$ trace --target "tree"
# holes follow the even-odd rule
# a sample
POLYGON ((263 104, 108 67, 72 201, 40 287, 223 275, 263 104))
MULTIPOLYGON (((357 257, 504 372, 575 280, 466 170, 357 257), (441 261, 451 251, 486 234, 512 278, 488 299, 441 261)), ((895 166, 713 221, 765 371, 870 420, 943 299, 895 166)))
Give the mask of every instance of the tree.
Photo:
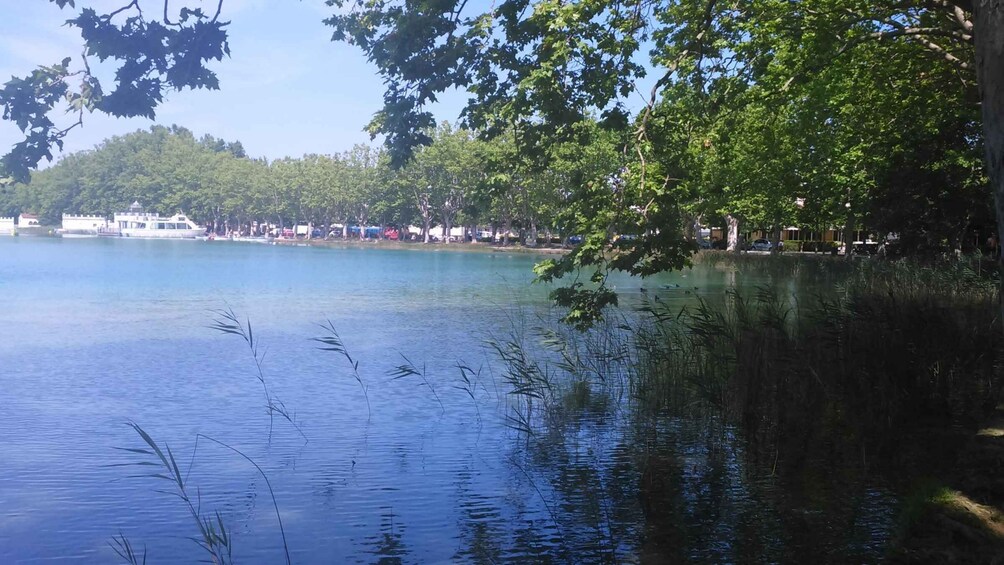
POLYGON ((359 225, 359 239, 364 240, 366 236, 366 230, 373 207, 380 200, 385 183, 381 176, 379 167, 381 156, 379 151, 365 145, 355 145, 344 157, 346 165, 345 176, 346 198, 351 214, 359 225))
MULTIPOLYGON (((1004 6, 994 0, 803 0, 751 0, 747 2, 644 0, 579 2, 506 0, 484 11, 466 2, 327 0, 338 12, 327 20, 337 40, 348 40, 362 48, 386 81, 385 106, 370 123, 370 132, 385 135, 391 164, 399 166, 433 140, 434 124, 427 105, 448 89, 462 87, 472 93, 460 124, 487 139, 510 135, 521 161, 482 180, 491 189, 496 216, 526 228, 547 220, 539 213, 553 193, 535 193, 558 144, 591 142, 583 123, 623 134, 624 168, 606 182, 586 178, 574 192, 581 208, 597 214, 565 226, 588 236, 569 261, 542 265, 541 277, 555 279, 585 266, 644 274, 684 265, 692 248, 681 241, 697 217, 725 214, 737 229, 739 219, 773 229, 788 217, 811 214, 817 222, 843 222, 849 230, 871 209, 869 198, 882 192, 890 163, 905 163, 903 149, 917 148, 926 164, 945 161, 944 152, 984 149, 989 182, 996 196, 998 231, 1004 233, 1004 6), (965 117, 973 100, 981 102, 982 137, 924 147, 915 137, 920 128, 906 127, 907 136, 882 124, 903 114, 896 104, 906 75, 923 87, 907 99, 914 109, 939 105, 944 113, 965 117), (625 103, 639 79, 654 72, 654 84, 639 112, 631 115, 625 103), (759 124, 784 151, 783 159, 757 136, 759 124), (793 192, 809 204, 798 212, 791 207, 793 192), (628 229, 641 237, 613 242, 628 229), (886 114, 868 116, 875 107, 886 114)), ((88 109, 123 115, 151 115, 164 89, 218 86, 205 64, 227 53, 225 23, 219 20, 221 2, 213 15, 184 7, 158 21, 146 16, 137 0, 104 15, 85 8, 70 23, 80 29, 86 49, 81 69, 64 61, 8 83, 0 93, 6 117, 21 126, 27 139, 3 160, 5 170, 20 177, 66 135, 46 116, 62 100, 79 117, 88 109), (104 96, 89 69, 88 57, 116 61, 117 89, 104 96), (79 91, 70 94, 66 79, 80 77, 79 91)), ((446 219, 460 207, 435 205, 431 194, 429 206, 446 219)))
MULTIPOLYGON (((808 140, 842 118, 834 112, 849 105, 812 104, 813 94, 839 82, 828 69, 852 67, 863 62, 885 68, 913 68, 921 79, 933 66, 950 67, 958 78, 954 86, 936 93, 957 101, 979 81, 989 173, 998 204, 999 232, 1004 229, 1004 6, 988 0, 952 1, 863 2, 856 0, 757 0, 739 3, 674 0, 564 3, 557 0, 506 1, 483 13, 466 3, 372 3, 361 0, 328 0, 341 11, 326 22, 335 28, 335 39, 353 42, 366 52, 388 84, 384 108, 369 125, 372 133, 385 135, 396 161, 406 160, 415 147, 431 140, 419 131, 432 120, 425 106, 448 88, 467 88, 474 94, 462 115, 466 124, 493 136, 515 125, 526 134, 520 151, 534 151, 544 144, 574 139, 576 127, 596 111, 604 125, 627 124, 623 100, 650 68, 661 74, 634 122, 626 152, 633 160, 609 192, 584 187, 582 195, 603 219, 592 223, 593 233, 569 262, 545 264, 540 270, 545 278, 557 278, 585 264, 617 265, 637 274, 681 266, 689 252, 666 234, 677 232, 687 210, 670 201, 698 188, 725 191, 727 206, 748 202, 746 213, 758 222, 776 224, 789 210, 788 197, 805 183, 826 189, 827 200, 850 202, 872 190, 875 169, 868 164, 868 130, 857 132, 861 150, 850 154, 841 167, 828 165, 826 171, 839 176, 819 184, 783 162, 767 175, 778 198, 761 197, 762 177, 729 166, 728 175, 674 174, 681 164, 702 160, 692 141, 715 148, 713 134, 734 121, 736 111, 755 121, 780 108, 792 123, 771 132, 775 139, 808 140), (642 211, 633 219, 644 236, 630 251, 611 247, 611 222, 625 221, 633 208, 642 211), (690 118, 668 129, 670 136, 659 136, 660 105, 671 96, 693 111, 690 118), (809 110, 821 111, 822 126, 801 132, 793 128, 809 110), (659 159, 660 145, 683 142, 671 161, 659 159), (647 66, 638 60, 645 43, 653 45, 647 66), (692 186, 698 179, 718 183, 708 187, 692 186)), ((750 145, 746 134, 728 149, 750 163, 768 147, 750 145)), ((828 94, 850 98, 855 94, 844 90, 828 94)), ((947 112, 965 111, 959 106, 947 106, 947 112)), ((819 146, 812 165, 821 164, 819 146)))
MULTIPOLYGON (((69 131, 82 124, 85 112, 101 111, 118 117, 146 116, 152 119, 165 91, 201 88, 218 89, 217 76, 205 64, 229 54, 225 21, 220 20, 223 2, 219 0, 212 14, 197 8, 181 7, 171 14, 168 2, 163 2, 163 19, 157 20, 143 10, 139 0, 132 1, 103 15, 90 8, 84 8, 66 24, 79 29, 85 48, 74 65, 74 57, 66 57, 57 63, 40 67, 25 77, 14 77, 0 88, 0 104, 3 108, 3 118, 14 122, 26 137, 0 159, 0 179, 27 181, 29 173, 44 157, 52 161, 51 147, 62 148, 62 140, 69 131), (115 88, 105 89, 91 66, 108 60, 115 61, 115 88), (59 127, 49 115, 59 103, 76 117, 76 121, 65 127, 59 127), (70 80, 77 81, 77 88, 71 89, 70 80)), ((62 9, 75 7, 75 0, 50 0, 62 9)))

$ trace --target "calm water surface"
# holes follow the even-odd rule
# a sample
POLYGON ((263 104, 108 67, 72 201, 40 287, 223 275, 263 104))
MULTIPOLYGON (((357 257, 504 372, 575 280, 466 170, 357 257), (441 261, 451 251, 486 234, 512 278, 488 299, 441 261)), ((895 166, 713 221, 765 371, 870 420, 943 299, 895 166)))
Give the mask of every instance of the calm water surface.
MULTIPOLYGON (((785 485, 751 471, 743 462, 741 443, 729 437, 712 440, 693 423, 670 420, 636 423, 627 408, 587 410, 569 420, 562 432, 528 440, 505 426, 505 391, 489 366, 482 340, 511 323, 514 303, 530 318, 545 308, 547 288, 529 284, 534 257, 498 253, 285 247, 219 242, 44 239, 0 238, 0 552, 0 563, 67 562, 106 563, 118 560, 107 542, 120 532, 148 551, 151 563, 188 563, 205 557, 193 541, 194 525, 177 498, 155 492, 166 484, 140 475, 150 469, 114 466, 138 460, 118 447, 142 447, 141 440, 125 423, 135 421, 182 459, 205 512, 218 510, 234 533, 235 561, 273 564, 283 561, 282 542, 269 492, 251 464, 203 440, 195 451, 197 433, 211 436, 242 450, 264 468, 275 491, 294 563, 601 562, 667 562, 874 561, 888 540, 896 503, 884 487, 825 474, 785 485), (280 419, 271 428, 251 356, 241 340, 210 331, 211 310, 228 307, 250 319, 266 353, 263 369, 275 395, 293 412, 309 442, 280 419), (335 324, 368 386, 372 417, 344 359, 313 347, 325 319, 335 324), (403 355, 426 368, 444 406, 417 380, 388 377, 403 355), (483 368, 474 399, 460 389, 458 362, 483 368)), ((682 304, 697 294, 717 295, 735 281, 722 271, 696 270, 646 282, 651 294, 682 304)), ((628 305, 641 299, 637 281, 617 280, 628 305)))

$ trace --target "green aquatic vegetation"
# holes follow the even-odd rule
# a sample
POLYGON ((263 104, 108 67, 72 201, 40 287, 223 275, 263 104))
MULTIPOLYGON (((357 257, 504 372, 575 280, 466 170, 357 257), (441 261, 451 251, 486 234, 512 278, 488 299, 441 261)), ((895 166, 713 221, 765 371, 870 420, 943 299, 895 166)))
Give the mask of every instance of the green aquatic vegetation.
POLYGON ((232 309, 213 311, 217 316, 210 328, 224 334, 235 335, 241 338, 247 345, 252 355, 256 370, 256 378, 262 387, 270 420, 269 433, 271 437, 273 415, 278 414, 291 425, 292 425, 305 441, 309 441, 299 425, 296 421, 295 416, 271 390, 266 379, 263 367, 266 351, 260 348, 260 341, 255 335, 249 318, 242 322, 232 309))
POLYGON ((454 385, 453 387, 466 393, 470 398, 476 410, 476 413, 479 424, 481 423, 481 415, 478 400, 476 396, 477 385, 480 381, 482 367, 479 367, 477 371, 473 370, 469 365, 459 360, 455 366, 459 371, 461 385, 454 385))
MULTIPOLYGON (((233 563, 233 538, 219 511, 209 514, 201 512, 201 494, 199 490, 192 494, 188 478, 195 461, 200 438, 213 443, 236 454, 251 464, 263 479, 271 497, 281 535, 287 565, 291 563, 288 545, 277 501, 270 481, 262 468, 252 459, 240 450, 224 442, 203 434, 196 434, 196 441, 187 470, 183 473, 170 447, 164 443, 162 448, 139 424, 129 423, 130 427, 139 434, 146 447, 138 448, 116 448, 122 451, 142 457, 139 461, 110 465, 117 467, 128 467, 155 468, 152 472, 137 475, 169 482, 170 489, 157 491, 177 497, 185 506, 197 527, 199 536, 192 538, 208 555, 211 563, 221 565, 233 563)), ((121 533, 109 542, 118 555, 129 564, 146 563, 146 551, 140 556, 126 537, 121 533)))
POLYGON ((109 544, 115 552, 122 560, 131 565, 146 565, 147 553, 145 546, 141 554, 134 549, 130 540, 125 535, 120 532, 118 536, 114 536, 109 544))
POLYGON ((427 387, 432 393, 441 407, 441 413, 445 415, 445 407, 443 403, 435 389, 428 379, 427 368, 425 362, 419 370, 416 365, 409 359, 404 354, 400 354, 404 362, 388 373, 388 376, 395 380, 416 376, 420 378, 423 385, 427 387))
POLYGON ((368 397, 367 387, 364 383, 358 370, 359 363, 349 353, 332 322, 327 319, 325 324, 320 324, 320 326, 326 333, 326 335, 312 338, 310 340, 323 344, 317 349, 333 352, 342 356, 346 359, 352 370, 353 377, 358 384, 363 393, 366 402, 368 413, 368 421, 371 417, 371 412, 370 403, 368 397))

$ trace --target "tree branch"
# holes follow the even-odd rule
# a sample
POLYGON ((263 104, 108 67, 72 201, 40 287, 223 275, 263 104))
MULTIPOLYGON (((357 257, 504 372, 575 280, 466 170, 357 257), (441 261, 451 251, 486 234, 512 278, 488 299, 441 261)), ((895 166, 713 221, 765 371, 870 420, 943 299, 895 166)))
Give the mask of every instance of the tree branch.
POLYGON ((132 0, 130 3, 122 7, 107 14, 103 17, 106 21, 110 21, 114 16, 131 8, 136 8, 142 17, 142 10, 139 5, 138 0, 132 0))

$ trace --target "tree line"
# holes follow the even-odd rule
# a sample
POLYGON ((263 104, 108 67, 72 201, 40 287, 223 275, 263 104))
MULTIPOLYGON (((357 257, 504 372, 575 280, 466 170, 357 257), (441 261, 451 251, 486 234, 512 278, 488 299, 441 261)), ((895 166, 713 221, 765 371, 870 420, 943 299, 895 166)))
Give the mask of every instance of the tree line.
MULTIPOLYGON (((866 229, 906 237, 905 248, 934 252, 962 248, 994 221, 990 196, 995 196, 997 232, 1004 230, 1004 7, 992 0, 811 0, 562 2, 558 0, 507 0, 490 7, 460 1, 409 6, 360 0, 329 0, 334 40, 350 42, 362 50, 386 84, 383 108, 372 117, 368 130, 386 139, 385 151, 354 149, 336 160, 353 163, 343 195, 365 186, 382 193, 373 200, 348 196, 321 204, 303 196, 321 192, 275 178, 301 178, 295 170, 312 157, 270 163, 249 182, 254 205, 223 204, 222 197, 198 199, 176 186, 161 205, 185 204, 198 216, 237 222, 250 215, 275 218, 339 216, 415 223, 487 222, 581 234, 584 241, 565 257, 539 265, 538 276, 553 280, 584 269, 559 300, 588 317, 617 298, 602 282, 614 269, 642 275, 684 266, 695 247, 686 236, 695 224, 727 226, 730 248, 740 232, 759 229, 775 235, 783 227, 866 229), (471 94, 458 125, 476 133, 476 172, 465 176, 420 162, 447 154, 428 105, 451 88, 471 94), (376 163, 375 172, 357 162, 369 159, 376 163)), ((229 53, 222 2, 213 13, 172 5, 162 18, 133 1, 105 14, 83 7, 67 24, 80 30, 85 52, 7 82, 0 91, 0 106, 26 137, 0 160, 0 177, 22 181, 90 110, 121 116, 151 116, 167 91, 219 86, 210 67, 229 53), (113 90, 98 80, 87 63, 96 59, 119 68, 113 90), (61 129, 49 117, 59 105, 78 120, 61 129)), ((76 9, 73 1, 51 0, 62 8, 76 9)))
POLYGON ((109 139, 92 150, 68 154, 50 168, 32 172, 28 183, 14 183, 0 192, 0 215, 15 215, 22 212, 38 213, 43 224, 59 225, 62 213, 110 216, 137 200, 147 209, 166 214, 182 211, 216 233, 251 232, 251 226, 311 224, 326 231, 331 225, 421 227, 421 240, 429 242, 433 227, 465 227, 471 235, 480 227, 497 232, 503 244, 510 244, 510 234, 519 234, 524 243, 568 234, 559 223, 559 212, 579 177, 608 175, 616 171, 621 160, 612 137, 598 134, 585 151, 576 146, 564 147, 550 170, 535 170, 523 163, 513 140, 505 136, 484 142, 472 133, 444 123, 428 133, 436 142, 418 152, 406 167, 392 168, 385 150, 360 144, 345 152, 268 160, 248 156, 240 142, 230 142, 207 135, 198 138, 187 128, 158 126, 109 139))
MULTIPOLYGON (((544 148, 530 148, 513 131, 489 139, 446 123, 428 132, 433 144, 419 148, 405 167, 393 168, 385 150, 360 144, 343 153, 268 160, 248 156, 239 141, 230 142, 207 135, 200 138, 181 126, 157 126, 107 140, 94 149, 67 155, 51 168, 31 173, 30 183, 16 183, 0 192, 0 214, 37 213, 45 224, 58 225, 62 213, 111 215, 135 201, 163 213, 185 212, 217 233, 249 231, 252 224, 312 224, 319 228, 335 225, 419 226, 426 242, 433 227, 495 230, 507 245, 510 233, 520 233, 524 242, 598 232, 604 246, 611 235, 645 233, 637 215, 656 212, 657 202, 643 212, 641 200, 631 199, 627 214, 617 214, 629 180, 642 174, 623 149, 627 132, 607 130, 595 120, 581 125, 577 138, 544 148)), ((959 248, 975 230, 993 225, 986 181, 980 166, 979 131, 973 110, 945 113, 942 106, 917 103, 929 95, 908 76, 899 76, 903 98, 878 97, 873 105, 849 99, 838 109, 845 123, 814 121, 815 107, 792 107, 777 115, 755 100, 717 126, 698 133, 682 131, 678 125, 693 114, 685 95, 666 99, 653 109, 649 131, 664 141, 646 146, 650 177, 663 182, 664 199, 676 207, 678 229, 693 239, 699 226, 729 226, 771 234, 791 225, 819 233, 837 226, 897 234, 915 251, 959 248)), ((845 87, 867 96, 868 81, 890 81, 896 77, 863 75, 845 87)), ((930 87, 951 77, 932 77, 930 87)))

